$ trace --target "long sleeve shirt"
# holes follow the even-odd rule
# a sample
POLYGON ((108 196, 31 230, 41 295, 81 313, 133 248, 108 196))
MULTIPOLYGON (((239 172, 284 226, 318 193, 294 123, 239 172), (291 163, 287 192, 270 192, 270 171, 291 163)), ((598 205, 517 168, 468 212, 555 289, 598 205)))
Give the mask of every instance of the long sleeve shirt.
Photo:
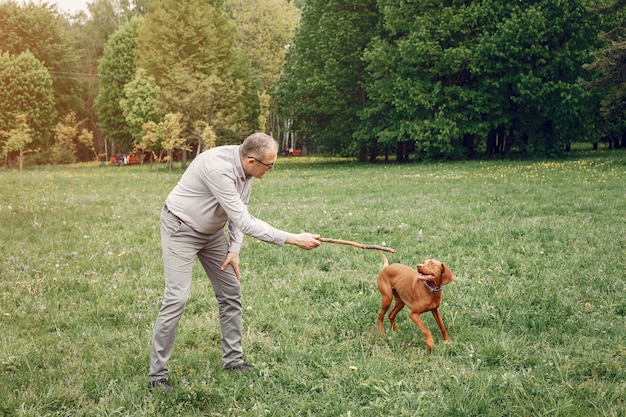
POLYGON ((245 234, 263 241, 281 246, 286 242, 287 232, 274 228, 267 223, 252 216, 248 211, 248 205, 253 177, 245 176, 239 155, 239 146, 232 145, 213 148, 200 154, 191 163, 176 186, 167 197, 166 204, 170 211, 195 231, 205 234, 213 234, 221 230, 228 223, 229 239, 229 252, 239 253, 245 234))

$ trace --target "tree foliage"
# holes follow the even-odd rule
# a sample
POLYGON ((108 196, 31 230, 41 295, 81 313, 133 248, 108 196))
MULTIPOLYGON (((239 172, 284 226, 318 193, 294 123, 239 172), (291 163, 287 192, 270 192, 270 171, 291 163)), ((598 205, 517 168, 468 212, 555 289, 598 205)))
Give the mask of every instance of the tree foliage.
POLYGON ((267 122, 273 118, 271 114, 276 112, 276 107, 271 99, 270 93, 282 72, 286 52, 292 42, 294 33, 300 21, 300 10, 290 0, 260 0, 238 1, 229 0, 227 4, 227 9, 236 22, 239 43, 242 50, 250 60, 255 76, 259 80, 261 89, 259 98, 260 104, 259 130, 271 130, 276 128, 267 122))
POLYGON ((378 16, 375 0, 308 0, 303 10, 301 22, 288 53, 285 72, 279 83, 275 98, 285 116, 293 119, 295 128, 318 148, 331 152, 353 150, 352 135, 359 122, 357 115, 364 105, 366 100, 363 88, 364 69, 362 59, 363 50, 376 32, 378 16))
POLYGON ((0 136, 6 139, 0 151, 0 155, 5 158, 12 152, 18 152, 20 175, 20 185, 22 185, 22 175, 24 154, 27 149, 27 146, 33 141, 32 131, 28 124, 26 114, 19 114, 15 116, 13 128, 8 131, 4 131, 0 130, 0 136))
POLYGON ((585 132, 588 95, 580 83, 597 35, 597 18, 586 10, 584 0, 563 1, 543 0, 516 2, 502 0, 476 1, 462 0, 402 2, 397 0, 379 0, 356 10, 349 7, 351 2, 307 2, 278 94, 281 106, 291 111, 297 131, 313 138, 316 144, 355 153, 358 145, 370 147, 371 160, 378 148, 397 148, 398 160, 405 160, 415 143, 424 157, 432 158, 459 157, 476 152, 506 153, 513 149, 537 155, 558 155, 577 134, 585 132), (361 101, 353 100, 360 88, 363 92, 361 101), (361 25, 349 23, 358 15, 361 25))
POLYGON ((594 54, 594 62, 587 66, 594 76, 587 84, 588 89, 595 99, 598 111, 594 113, 596 117, 596 138, 607 140, 610 147, 626 147, 626 28, 624 24, 626 16, 626 1, 619 0, 608 6, 601 8, 597 7, 589 11, 602 16, 604 23, 600 37, 602 45, 594 54))
MULTIPOLYGON (((154 160, 157 152, 160 148, 160 139, 158 135, 157 127, 157 123, 153 121, 148 121, 142 126, 141 137, 140 141, 136 142, 135 148, 143 153, 148 152, 150 156, 150 170, 152 170, 154 160)), ((142 163, 143 163, 143 158, 141 159, 142 163)))
POLYGON ((149 76, 143 68, 139 68, 136 73, 135 78, 124 86, 124 97, 119 101, 126 121, 131 131, 134 141, 141 142, 142 128, 144 124, 150 121, 157 122, 161 120, 164 114, 159 97, 160 90, 153 77, 149 76))
POLYGON ((182 114, 187 123, 201 120, 212 126, 223 137, 232 140, 238 140, 256 127, 259 109, 258 98, 258 84, 254 79, 250 63, 237 47, 235 25, 226 13, 221 0, 208 1, 202 0, 153 0, 145 17, 145 24, 139 35, 137 49, 139 66, 145 69, 161 89, 161 99, 167 112, 182 114))
POLYGON ((156 127, 157 137, 160 139, 161 145, 167 154, 167 161, 169 169, 172 170, 173 160, 173 155, 174 151, 179 150, 189 151, 189 147, 187 146, 185 138, 182 137, 182 133, 184 126, 183 115, 180 113, 168 113, 160 123, 156 127))
POLYGON ((98 69, 99 79, 99 90, 95 102, 98 113, 98 126, 107 137, 122 151, 130 151, 133 140, 133 131, 126 121, 119 101, 124 99, 124 86, 133 80, 137 64, 136 52, 138 31, 143 24, 143 18, 134 18, 110 37, 107 43, 98 69))
POLYGON ((60 118, 54 130, 54 144, 52 148, 52 155, 54 163, 64 163, 67 156, 71 156, 71 162, 75 163, 79 152, 84 149, 95 159, 98 157, 93 144, 93 134, 88 130, 81 127, 85 120, 78 121, 75 111, 70 113, 60 118))
MULTIPOLYGON (((585 124, 588 97, 581 82, 585 74, 584 65, 590 60, 590 52, 596 44, 598 22, 595 16, 589 14, 583 1, 556 2, 547 0, 512 6, 507 3, 499 4, 494 1, 488 11, 497 18, 498 24, 486 24, 477 51, 478 60, 475 64, 480 89, 486 93, 495 87, 500 93, 494 96, 505 111, 500 118, 505 118, 504 123, 493 119, 490 124, 491 132, 502 132, 501 137, 520 149, 534 155, 554 156, 562 153, 571 139, 586 133, 585 124)), ((488 151, 497 151, 492 145, 487 143, 488 151)), ((491 110, 486 115, 494 115, 491 110)))
POLYGON ((273 87, 281 73, 285 55, 293 39, 293 35, 300 22, 300 11, 293 3, 287 0, 260 0, 234 1, 227 1, 236 24, 239 42, 242 49, 250 59, 251 64, 256 75, 260 80, 262 89, 267 91, 273 87))
MULTIPOLYGON (((541 156, 557 156, 574 141, 607 141, 611 147, 626 146, 624 0, 443 0, 341 0, 95 0, 88 4, 89 12, 70 15, 47 3, 0 1, 0 77, 5 81, 0 92, 0 130, 11 131, 17 114, 25 114, 34 139, 29 146, 45 148, 39 161, 45 162, 56 115, 76 114, 94 133, 99 153, 105 151, 105 137, 125 153, 143 140, 142 128, 147 120, 161 123, 164 112, 182 113, 184 122, 182 136, 202 150, 206 133, 215 144, 236 143, 253 130, 264 129, 290 146, 308 147, 316 151, 358 156, 362 161, 395 152, 397 161, 405 161, 415 148, 420 158, 457 158, 476 155, 506 155, 512 152, 541 156)), ((93 152, 80 144, 78 153, 64 152, 60 159, 91 159, 93 152)))
POLYGON ((0 2, 0 26, 2 33, 0 37, 0 51, 16 55, 28 51, 46 67, 53 80, 54 101, 57 114, 65 114, 71 111, 85 108, 81 99, 85 86, 81 79, 74 75, 80 71, 80 54, 73 46, 73 39, 69 22, 61 16, 55 8, 45 3, 38 4, 28 0, 23 6, 12 0, 0 2))
POLYGON ((43 64, 31 52, 25 52, 15 56, 5 52, 0 55, 0 112, 0 130, 9 131, 15 128, 15 122, 18 115, 25 114, 32 134, 33 142, 36 146, 46 146, 50 138, 56 115, 54 104, 54 94, 52 78, 43 64))

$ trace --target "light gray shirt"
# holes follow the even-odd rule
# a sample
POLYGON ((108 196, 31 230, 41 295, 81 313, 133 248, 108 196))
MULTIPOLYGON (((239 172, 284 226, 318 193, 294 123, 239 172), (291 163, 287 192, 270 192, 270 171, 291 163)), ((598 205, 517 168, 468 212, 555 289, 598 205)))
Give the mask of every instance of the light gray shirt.
POLYGON ((253 177, 245 175, 239 155, 239 146, 232 145, 213 148, 202 153, 193 160, 175 187, 166 198, 166 205, 170 211, 195 231, 205 234, 213 234, 223 229, 227 222, 230 240, 229 251, 238 254, 245 234, 266 242, 283 245, 287 237, 287 232, 275 228, 263 221, 255 218, 247 211, 253 177))

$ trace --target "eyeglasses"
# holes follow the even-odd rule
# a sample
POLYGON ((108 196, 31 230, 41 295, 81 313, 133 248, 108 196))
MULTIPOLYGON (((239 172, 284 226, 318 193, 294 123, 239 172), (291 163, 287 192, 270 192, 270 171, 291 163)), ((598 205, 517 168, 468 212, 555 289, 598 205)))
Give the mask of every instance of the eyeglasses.
POLYGON ((274 168, 275 163, 269 164, 267 164, 260 160, 252 156, 248 156, 248 157, 253 159, 257 162, 263 165, 269 169, 267 170, 270 170, 274 168))

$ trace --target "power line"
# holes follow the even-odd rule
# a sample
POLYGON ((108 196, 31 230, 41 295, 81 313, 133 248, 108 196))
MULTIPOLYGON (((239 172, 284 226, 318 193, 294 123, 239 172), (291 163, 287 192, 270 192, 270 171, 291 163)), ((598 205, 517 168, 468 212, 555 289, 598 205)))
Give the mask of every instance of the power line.
POLYGON ((50 74, 57 77, 64 78, 98 78, 98 74, 90 73, 83 73, 69 72, 49 71, 50 74))

